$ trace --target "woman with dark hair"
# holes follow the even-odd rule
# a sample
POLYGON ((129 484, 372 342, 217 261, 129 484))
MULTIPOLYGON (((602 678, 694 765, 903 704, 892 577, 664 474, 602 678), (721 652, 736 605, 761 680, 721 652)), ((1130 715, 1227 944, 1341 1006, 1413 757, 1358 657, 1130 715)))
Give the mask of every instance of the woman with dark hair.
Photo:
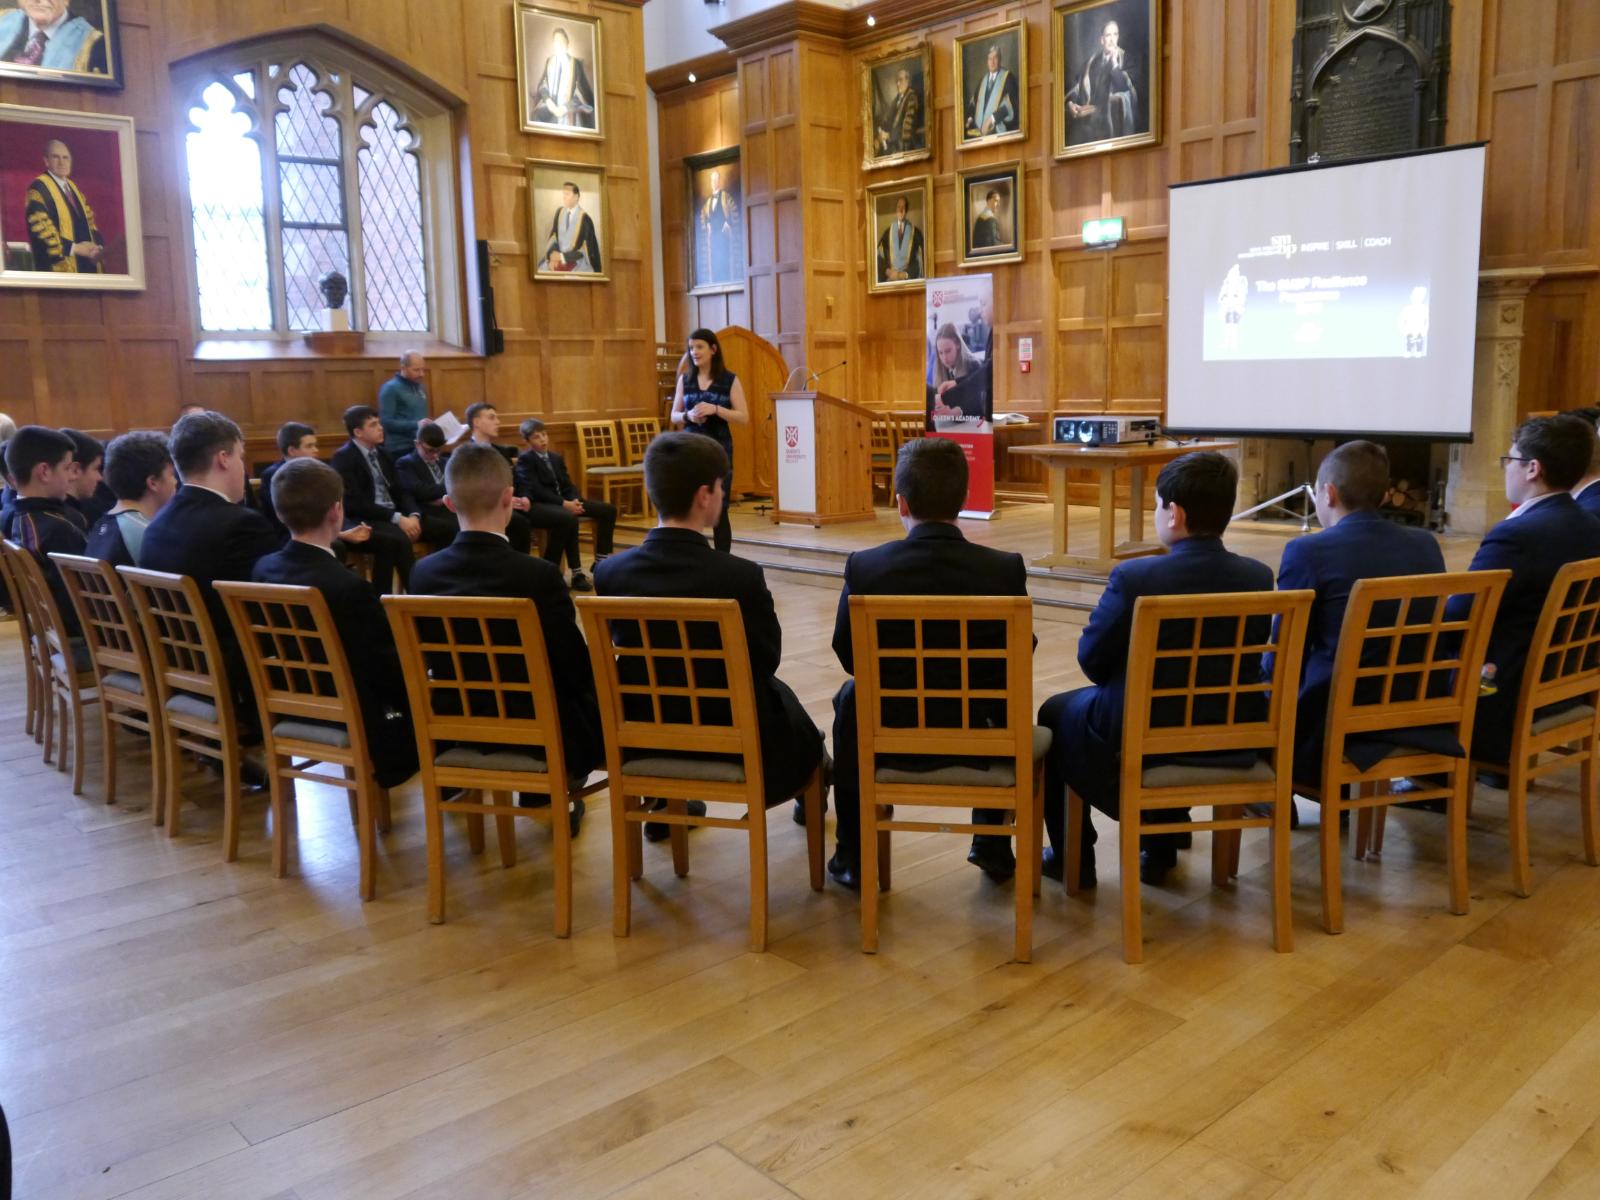
POLYGON ((725 366, 719 341, 713 331, 702 328, 694 331, 689 338, 674 397, 671 421, 689 431, 713 437, 729 456, 730 470, 724 481, 724 499, 717 522, 713 529, 713 545, 718 551, 731 551, 731 527, 729 519, 729 505, 731 500, 733 447, 730 423, 748 423, 749 415, 741 383, 725 366))

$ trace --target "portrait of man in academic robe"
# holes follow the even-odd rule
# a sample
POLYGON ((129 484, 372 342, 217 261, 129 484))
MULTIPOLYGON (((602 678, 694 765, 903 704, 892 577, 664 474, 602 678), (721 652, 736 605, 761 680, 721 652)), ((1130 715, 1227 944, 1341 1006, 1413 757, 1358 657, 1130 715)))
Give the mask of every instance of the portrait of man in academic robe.
POLYGON ((689 234, 691 291, 723 290, 743 285, 745 270, 745 247, 738 153, 736 148, 689 158, 686 163, 689 180, 691 220, 689 234))
POLYGON ((955 48, 956 69, 962 114, 957 144, 961 149, 1026 136, 1026 55, 1023 23, 1017 23, 957 40, 955 48))
POLYGON ((930 154, 927 123, 928 100, 927 87, 931 52, 924 46, 863 65, 862 85, 863 89, 862 116, 866 144, 863 166, 872 168, 926 157, 930 154))
POLYGON ((869 238, 877 234, 868 250, 874 269, 868 291, 878 292, 919 289, 928 275, 926 233, 931 211, 931 179, 923 178, 873 186, 868 193, 869 217, 869 238))
POLYGON ((593 138, 600 133, 600 22, 571 14, 526 7, 516 9, 518 66, 524 130, 593 138))
POLYGON ((44 169, 30 184, 27 191, 26 216, 34 270, 98 275, 105 252, 105 241, 96 224, 93 210, 80 187, 71 179, 73 162, 71 149, 62 139, 53 138, 45 145, 43 156, 44 169))
POLYGON ((1023 258, 1022 165, 1014 161, 960 173, 960 194, 962 204, 960 265, 995 262, 1019 261, 1023 258))
POLYGON ((4 0, 0 0, 0 76, 105 87, 120 87, 112 44, 117 32, 114 0, 4 0))
POLYGON ((1056 151, 1058 158, 1156 141, 1154 118, 1158 106, 1152 67, 1160 58, 1153 49, 1159 15, 1157 0, 1093 0, 1056 10, 1056 151))
POLYGON ((528 160, 525 170, 528 186, 528 212, 531 275, 538 281, 596 282, 609 278, 606 272, 608 262, 607 201, 604 169, 596 166, 550 160, 528 160))
POLYGON ((583 210, 581 189, 575 181, 565 181, 562 185, 562 202, 552 217, 543 257, 555 270, 591 274, 601 273, 604 267, 592 217, 583 210))

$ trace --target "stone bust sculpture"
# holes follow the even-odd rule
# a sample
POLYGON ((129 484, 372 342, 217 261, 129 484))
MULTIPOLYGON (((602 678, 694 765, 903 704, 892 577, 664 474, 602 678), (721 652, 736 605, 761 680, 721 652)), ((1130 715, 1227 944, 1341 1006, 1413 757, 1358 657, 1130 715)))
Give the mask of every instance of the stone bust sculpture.
POLYGON ((327 271, 318 281, 317 287, 329 309, 337 310, 343 308, 348 292, 348 282, 342 273, 335 269, 327 271))

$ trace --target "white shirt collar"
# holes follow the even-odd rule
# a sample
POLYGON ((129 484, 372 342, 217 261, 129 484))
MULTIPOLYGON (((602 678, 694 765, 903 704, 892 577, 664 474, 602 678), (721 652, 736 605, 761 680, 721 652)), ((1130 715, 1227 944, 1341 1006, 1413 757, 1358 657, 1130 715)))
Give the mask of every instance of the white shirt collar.
POLYGON ((1522 514, 1538 503, 1562 493, 1553 491, 1530 497, 1522 502, 1511 512, 1510 517, 1514 518, 1522 514))

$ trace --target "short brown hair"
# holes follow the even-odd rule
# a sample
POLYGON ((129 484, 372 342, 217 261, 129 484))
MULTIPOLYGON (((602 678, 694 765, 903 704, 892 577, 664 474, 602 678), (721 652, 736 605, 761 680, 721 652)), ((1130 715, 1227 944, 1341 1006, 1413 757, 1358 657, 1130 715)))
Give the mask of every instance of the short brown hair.
POLYGON ((897 494, 905 497, 910 516, 918 520, 955 521, 964 503, 968 487, 969 471, 965 451, 960 444, 949 438, 924 437, 907 441, 900 448, 894 473, 894 487, 897 494))
POLYGON ((458 448, 450 455, 446 468, 446 484, 448 495, 458 512, 473 516, 489 512, 496 506, 505 489, 513 484, 510 466, 495 447, 469 441, 458 448))
POLYGON ((1545 482, 1554 489, 1567 490, 1576 484, 1587 471, 1593 452, 1596 435, 1595 429, 1581 418, 1563 412, 1550 417, 1531 418, 1517 427, 1513 440, 1513 448, 1525 459, 1539 461, 1545 482))
POLYGON ((271 502, 279 518, 292 534, 300 534, 315 530, 323 523, 331 509, 343 499, 344 489, 342 478, 334 468, 314 458, 299 458, 286 461, 274 474, 271 483, 271 502))
POLYGON ((1164 504, 1181 506, 1185 512, 1189 535, 1220 538, 1228 526, 1236 501, 1238 473, 1232 460, 1215 451, 1194 451, 1172 460, 1159 472, 1155 489, 1158 497, 1164 504))
POLYGON ((688 516, 698 490, 704 486, 712 486, 730 472, 729 458, 719 443, 705 435, 687 432, 662 433, 651 441, 643 463, 645 487, 651 501, 662 516, 672 520, 688 516))
POLYGON ((209 471, 217 454, 243 447, 243 435, 237 424, 223 414, 210 410, 187 412, 173 426, 169 439, 169 448, 179 473, 184 478, 209 471))
POLYGON ((1390 486, 1390 466, 1387 454, 1383 447, 1366 440, 1354 440, 1336 447, 1322 461, 1316 474, 1319 485, 1331 484, 1336 488, 1342 505, 1350 511, 1372 510, 1380 506, 1390 486))

